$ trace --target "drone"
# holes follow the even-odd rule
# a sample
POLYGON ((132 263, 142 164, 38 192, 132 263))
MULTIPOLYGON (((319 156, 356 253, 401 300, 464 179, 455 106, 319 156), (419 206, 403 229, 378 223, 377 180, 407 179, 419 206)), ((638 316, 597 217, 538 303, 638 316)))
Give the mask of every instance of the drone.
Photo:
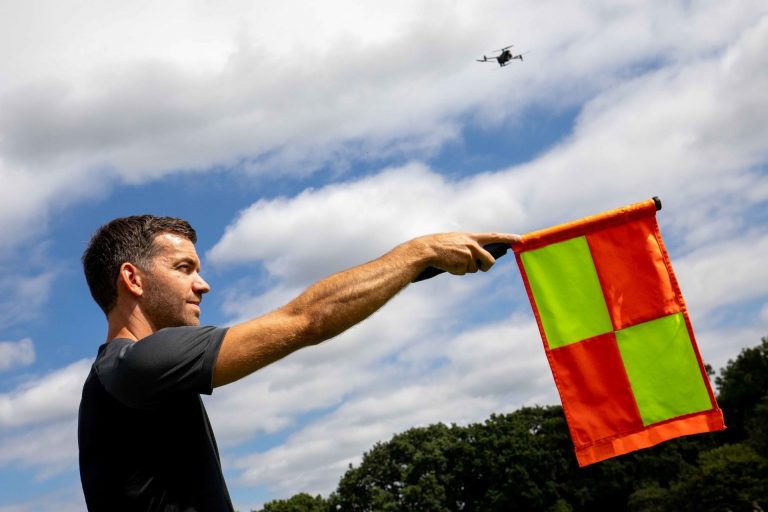
POLYGON ((510 63, 512 60, 517 59, 523 61, 523 54, 519 54, 515 55, 509 50, 515 45, 509 45, 509 46, 493 51, 497 52, 501 52, 499 55, 488 58, 485 54, 482 59, 475 59, 479 62, 493 62, 493 60, 497 61, 500 67, 503 67, 510 63))

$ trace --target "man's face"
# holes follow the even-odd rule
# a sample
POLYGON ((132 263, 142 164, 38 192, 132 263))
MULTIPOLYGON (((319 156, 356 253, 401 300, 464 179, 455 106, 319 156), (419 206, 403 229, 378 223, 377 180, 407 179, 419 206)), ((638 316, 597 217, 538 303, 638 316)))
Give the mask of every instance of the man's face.
POLYGON ((199 325, 201 295, 210 291, 210 286, 200 275, 200 262, 193 243, 185 237, 169 233, 162 233, 155 238, 155 254, 145 272, 145 278, 143 282, 144 293, 142 297, 142 309, 156 330, 168 327, 199 325))

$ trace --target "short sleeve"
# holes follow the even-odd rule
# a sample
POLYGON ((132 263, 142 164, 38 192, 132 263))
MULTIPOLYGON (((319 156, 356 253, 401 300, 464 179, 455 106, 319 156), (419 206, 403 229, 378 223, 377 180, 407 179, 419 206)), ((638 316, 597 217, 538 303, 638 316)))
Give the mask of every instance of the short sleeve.
POLYGON ((131 407, 141 409, 152 409, 185 394, 211 394, 213 371, 220 347, 227 328, 183 326, 163 329, 137 342, 121 339, 112 340, 106 346, 106 350, 95 362, 95 369, 104 387, 114 398, 131 407))

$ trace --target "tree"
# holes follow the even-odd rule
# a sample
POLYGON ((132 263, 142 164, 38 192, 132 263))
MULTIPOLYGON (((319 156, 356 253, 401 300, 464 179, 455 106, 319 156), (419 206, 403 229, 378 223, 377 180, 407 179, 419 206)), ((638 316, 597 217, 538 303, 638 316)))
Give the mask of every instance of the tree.
POLYGON ((441 423, 424 428, 414 428, 395 436, 388 443, 379 443, 363 456, 363 460, 359 468, 350 468, 340 481, 337 492, 329 498, 332 507, 346 511, 381 511, 422 510, 426 512, 451 510, 445 507, 446 495, 445 477, 448 473, 446 454, 455 441, 450 428, 441 423))
POLYGON ((328 512, 328 503, 320 496, 313 497, 306 493, 300 493, 286 500, 276 500, 266 503, 263 508, 252 512, 328 512))
POLYGON ((630 512, 666 512, 669 510, 670 490, 661 486, 656 483, 653 483, 647 486, 641 487, 630 495, 627 504, 627 510, 630 512))
POLYGON ((376 446, 365 454, 359 467, 352 467, 342 478, 336 492, 328 499, 334 509, 349 511, 400 511, 404 510, 433 511, 489 512, 514 510, 571 511, 622 508, 634 486, 633 475, 625 462, 609 461, 581 470, 577 465, 561 406, 547 407, 526 407, 507 415, 492 415, 484 424, 473 424, 465 427, 438 425, 412 429, 376 446))
POLYGON ((527 407, 506 415, 492 415, 486 422, 463 427, 438 424, 422 428, 415 428, 393 437, 389 442, 379 443, 365 455, 359 467, 351 467, 342 478, 336 492, 328 499, 332 510, 363 512, 395 511, 486 512, 521 510, 577 512, 597 510, 627 510, 631 495, 633 511, 651 512, 661 510, 670 487, 683 475, 694 470, 700 451, 714 447, 711 436, 690 436, 670 441, 651 448, 582 468, 578 467, 561 406, 527 407))
POLYGON ((670 509, 682 512, 752 512, 757 504, 762 507, 768 507, 768 460, 760 456, 746 443, 726 445, 701 453, 698 467, 673 487, 672 500, 674 506, 670 509))
POLYGON ((716 380, 719 392, 718 401, 723 412, 728 428, 724 434, 725 442, 738 442, 749 438, 749 426, 761 427, 763 425, 750 425, 750 421, 758 414, 766 415, 765 409, 760 410, 760 404, 764 404, 768 395, 768 337, 762 337, 761 344, 756 347, 744 349, 735 360, 729 360, 726 366, 716 380))
POLYGON ((747 423, 746 428, 748 435, 748 443, 762 456, 768 458, 768 394, 755 406, 753 413, 747 423))
POLYGON ((462 426, 438 424, 409 430, 367 451, 358 467, 351 466, 327 501, 306 495, 269 503, 261 512, 391 512, 408 511, 431 512, 500 512, 508 510, 558 512, 583 512, 595 510, 627 510, 631 512, 723 511, 758 510, 754 505, 768 508, 768 337, 755 348, 744 349, 735 360, 729 361, 716 380, 719 391, 718 400, 729 428, 725 434, 687 436, 579 469, 561 406, 525 407, 509 414, 493 415, 483 423, 462 426))

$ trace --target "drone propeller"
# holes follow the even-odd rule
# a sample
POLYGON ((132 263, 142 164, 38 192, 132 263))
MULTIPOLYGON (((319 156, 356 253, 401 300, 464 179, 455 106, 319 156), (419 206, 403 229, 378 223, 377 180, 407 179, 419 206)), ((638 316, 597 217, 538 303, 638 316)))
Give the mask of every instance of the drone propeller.
POLYGON ((510 45, 500 49, 494 50, 493 51, 497 52, 501 52, 513 47, 515 45, 510 45))

